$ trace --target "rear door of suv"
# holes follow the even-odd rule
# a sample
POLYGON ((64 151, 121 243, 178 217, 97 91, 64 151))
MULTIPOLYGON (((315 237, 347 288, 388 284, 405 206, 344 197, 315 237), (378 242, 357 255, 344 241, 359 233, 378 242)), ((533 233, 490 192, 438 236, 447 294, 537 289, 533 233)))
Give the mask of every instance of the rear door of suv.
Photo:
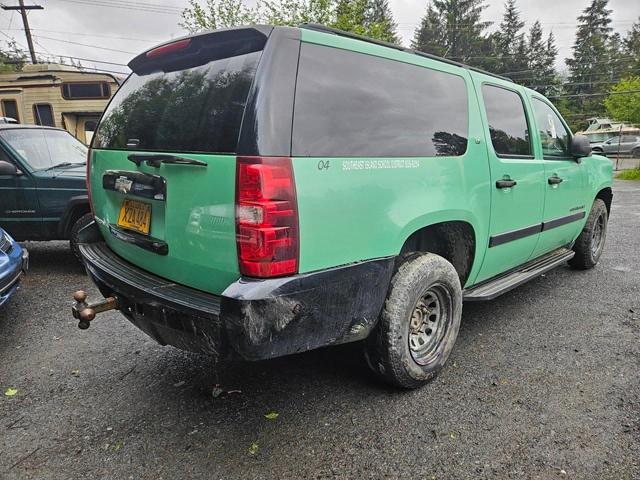
POLYGON ((225 30, 194 36, 157 47, 135 58, 129 65, 133 72, 114 97, 106 110, 94 136, 90 158, 90 182, 93 208, 103 236, 112 250, 138 267, 187 286, 214 293, 220 293, 239 276, 236 249, 235 202, 236 155, 244 112, 271 27, 257 27, 225 30))

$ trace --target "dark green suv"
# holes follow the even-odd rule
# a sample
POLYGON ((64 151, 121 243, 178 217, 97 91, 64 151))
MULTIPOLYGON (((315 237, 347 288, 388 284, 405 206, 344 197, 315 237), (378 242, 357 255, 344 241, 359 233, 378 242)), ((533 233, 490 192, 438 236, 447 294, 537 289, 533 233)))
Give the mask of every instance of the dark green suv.
POLYGON ((70 239, 72 248, 76 253, 74 238, 79 227, 91 217, 86 186, 86 147, 65 130, 47 127, 15 124, 2 124, 0 129, 0 224, 15 240, 55 240, 70 239))

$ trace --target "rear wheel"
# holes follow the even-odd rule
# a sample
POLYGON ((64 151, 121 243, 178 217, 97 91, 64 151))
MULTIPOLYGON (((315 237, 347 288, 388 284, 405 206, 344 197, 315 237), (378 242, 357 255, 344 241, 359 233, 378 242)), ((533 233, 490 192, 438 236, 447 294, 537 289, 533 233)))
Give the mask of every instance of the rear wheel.
POLYGON ((437 255, 427 253, 413 255, 400 266, 394 276, 378 325, 367 341, 365 354, 370 368, 387 382, 403 388, 417 388, 435 377, 444 365, 451 352, 459 330, 462 308, 462 292, 458 275, 454 267, 445 259, 437 255))
POLYGON ((640 159, 640 147, 637 147, 633 149, 631 153, 632 157, 632 158, 636 158, 640 159))
POLYGON ((81 255, 80 254, 78 244, 78 235, 80 230, 87 225, 93 220, 93 213, 87 213, 76 220, 71 229, 70 236, 70 247, 72 251, 78 260, 82 263, 81 255))
POLYGON ((577 269, 589 269, 594 267, 598 262, 603 250, 606 238, 608 218, 608 213, 604 201, 600 199, 596 199, 593 204, 592 208, 582 231, 578 237, 574 245, 575 256, 569 262, 570 266, 577 269))

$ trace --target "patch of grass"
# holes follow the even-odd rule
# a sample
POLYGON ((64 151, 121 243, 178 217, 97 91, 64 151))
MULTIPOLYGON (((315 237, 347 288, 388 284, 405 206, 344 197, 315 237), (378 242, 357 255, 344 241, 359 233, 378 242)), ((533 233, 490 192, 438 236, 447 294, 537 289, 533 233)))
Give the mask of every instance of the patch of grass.
POLYGON ((632 169, 626 170, 618 174, 617 177, 618 179, 627 180, 640 180, 640 168, 634 168, 636 169, 632 169))

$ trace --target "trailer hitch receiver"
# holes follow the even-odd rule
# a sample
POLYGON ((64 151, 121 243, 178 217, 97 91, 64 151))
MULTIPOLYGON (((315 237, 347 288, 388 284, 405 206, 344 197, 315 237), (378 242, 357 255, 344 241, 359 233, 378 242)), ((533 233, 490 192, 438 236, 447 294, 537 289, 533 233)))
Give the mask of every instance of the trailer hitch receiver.
POLYGON ((111 310, 118 309, 118 303, 116 297, 108 297, 101 301, 93 303, 87 303, 88 294, 84 291, 80 290, 74 293, 73 297, 75 301, 72 310, 73 317, 79 320, 78 328, 83 329, 88 329, 91 321, 95 319, 96 314, 111 310))

